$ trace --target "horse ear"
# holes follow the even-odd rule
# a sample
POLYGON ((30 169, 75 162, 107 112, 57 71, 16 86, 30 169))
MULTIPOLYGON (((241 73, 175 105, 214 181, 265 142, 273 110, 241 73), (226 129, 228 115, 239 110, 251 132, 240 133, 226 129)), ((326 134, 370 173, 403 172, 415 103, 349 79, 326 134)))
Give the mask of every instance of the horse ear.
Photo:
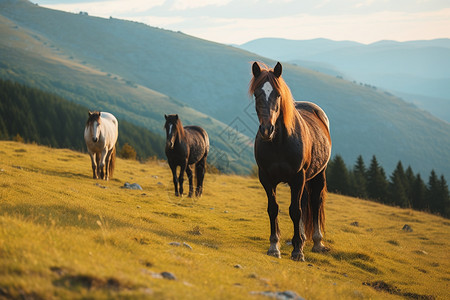
POLYGON ((168 115, 164 114, 165 120, 167 120, 167 116, 168 115))
POLYGON ((278 63, 277 61, 277 63, 274 69, 274 72, 273 72, 276 77, 279 78, 281 76, 282 72, 282 66, 279 61, 278 63))
POLYGON ((92 114, 92 112, 90 111, 88 111, 88 115, 91 116, 92 114))
POLYGON ((178 120, 179 119, 178 114, 175 114, 175 119, 178 120))
POLYGON ((261 70, 259 64, 256 62, 254 62, 252 66, 252 71, 253 75, 255 78, 259 77, 260 73, 261 75, 261 70))

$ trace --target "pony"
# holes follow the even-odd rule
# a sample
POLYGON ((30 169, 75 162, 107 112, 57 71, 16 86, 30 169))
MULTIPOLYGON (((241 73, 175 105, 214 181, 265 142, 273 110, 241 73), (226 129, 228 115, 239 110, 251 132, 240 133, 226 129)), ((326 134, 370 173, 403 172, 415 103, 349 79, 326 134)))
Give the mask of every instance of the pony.
POLYGON ((93 178, 96 179, 100 178, 106 180, 112 178, 115 166, 116 148, 116 144, 118 137, 118 121, 113 114, 106 112, 97 112, 99 111, 91 112, 89 110, 89 115, 84 132, 84 137, 88 151, 90 156, 93 173, 93 178))
POLYGON ((290 90, 282 77, 282 67, 279 61, 272 70, 265 65, 254 62, 252 66, 252 77, 249 87, 249 95, 255 96, 255 107, 259 121, 259 128, 255 138, 254 153, 258 168, 259 179, 267 195, 268 201, 267 211, 270 219, 270 246, 267 254, 280 258, 280 231, 278 223, 278 217, 279 206, 276 200, 276 188, 279 183, 284 182, 290 186, 291 198, 289 209, 289 214, 293 224, 294 234, 292 240, 293 250, 290 258, 296 261, 304 261, 303 247, 307 237, 314 241, 313 252, 324 252, 330 250, 322 244, 325 217, 326 177, 325 172, 331 153, 331 140, 329 126, 329 121, 324 111, 317 105, 310 102, 296 102, 293 98, 290 90))
POLYGON ((175 192, 175 196, 183 196, 183 191, 184 171, 187 175, 189 180, 189 192, 188 197, 192 197, 193 191, 193 176, 191 165, 195 165, 195 174, 197 183, 195 192, 195 196, 200 197, 203 191, 203 182, 206 169, 206 162, 209 149, 209 138, 207 132, 202 128, 198 126, 187 126, 183 127, 182 123, 177 114, 165 115, 166 144, 165 151, 172 173, 175 192), (177 179, 177 166, 180 166, 180 173, 177 179))

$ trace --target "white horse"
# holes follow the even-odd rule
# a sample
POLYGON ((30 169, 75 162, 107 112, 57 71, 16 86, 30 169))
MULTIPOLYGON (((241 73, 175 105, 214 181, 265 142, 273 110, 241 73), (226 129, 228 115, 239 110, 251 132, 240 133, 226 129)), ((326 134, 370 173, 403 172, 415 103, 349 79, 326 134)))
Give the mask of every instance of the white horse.
POLYGON ((101 179, 108 180, 113 174, 115 164, 116 148, 116 144, 118 136, 118 121, 111 113, 105 112, 89 112, 89 117, 86 123, 84 134, 84 137, 91 160, 94 179, 98 179, 99 175, 101 179))

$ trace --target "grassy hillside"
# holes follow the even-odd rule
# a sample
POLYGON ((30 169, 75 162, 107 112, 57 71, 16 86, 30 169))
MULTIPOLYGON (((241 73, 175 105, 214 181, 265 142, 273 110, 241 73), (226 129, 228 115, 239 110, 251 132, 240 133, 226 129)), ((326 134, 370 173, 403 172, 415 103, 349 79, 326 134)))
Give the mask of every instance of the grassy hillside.
MULTIPOLYGON (((91 107, 110 110, 120 117, 144 126, 155 132, 161 129, 164 113, 180 113, 187 124, 197 124, 205 127, 210 135, 217 157, 224 161, 224 168, 239 173, 248 172, 253 162, 252 142, 258 125, 255 117, 253 104, 247 95, 248 83, 251 77, 250 67, 253 60, 261 60, 273 66, 273 61, 239 49, 198 39, 179 32, 168 31, 138 23, 114 19, 105 19, 45 9, 24 0, 2 0, 0 4, 0 31, 3 37, 0 41, 0 76, 29 84, 57 93, 70 100, 91 107)), ((340 153, 350 165, 360 153, 367 161, 374 153, 389 173, 399 160, 426 175, 433 169, 449 178, 450 153, 450 125, 441 121, 393 96, 378 90, 362 86, 295 66, 284 64, 284 77, 297 100, 310 100, 316 102, 325 109, 331 120, 334 153, 340 153)))
POLYGON ((212 299, 265 299, 269 292, 291 291, 307 299, 404 299, 448 299, 450 278, 449 241, 450 223, 444 219, 423 213, 383 206, 376 203, 330 194, 326 205, 327 223, 325 242, 332 250, 326 254, 311 253, 311 241, 305 247, 306 262, 300 263, 289 260, 291 248, 287 243, 293 233, 288 213, 288 190, 283 186, 279 186, 280 224, 282 232, 282 259, 267 256, 269 226, 264 192, 257 180, 244 177, 206 174, 204 196, 200 199, 174 198, 169 167, 162 160, 143 163, 118 159, 114 180, 107 182, 90 179, 90 165, 88 156, 74 151, 0 141, 0 298, 52 299, 61 298, 99 298, 212 299), (125 182, 141 184, 143 191, 121 189, 125 182), (406 223, 413 229, 412 233, 401 230, 406 223))
MULTIPOLYGON (((80 151, 86 151, 86 146, 83 135, 89 109, 57 96, 40 90, 0 79, 0 139, 10 140, 19 135, 25 141, 58 148, 68 148, 80 151)), ((118 153, 126 142, 136 150, 137 157, 141 160, 154 156, 165 158, 164 148, 165 140, 160 136, 144 128, 123 120, 119 118, 119 137, 117 143, 118 153)))

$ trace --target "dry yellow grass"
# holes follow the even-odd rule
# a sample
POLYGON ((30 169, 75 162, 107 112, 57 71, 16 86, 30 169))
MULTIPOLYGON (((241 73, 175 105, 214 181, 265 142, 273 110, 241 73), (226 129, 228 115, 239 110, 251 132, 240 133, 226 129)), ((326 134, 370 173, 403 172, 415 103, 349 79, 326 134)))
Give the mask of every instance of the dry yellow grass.
POLYGON ((269 229, 265 194, 257 179, 234 176, 206 174, 204 195, 201 199, 175 198, 169 169, 165 162, 153 161, 144 164, 118 159, 114 179, 108 182, 92 179, 88 155, 72 151, 11 142, 0 142, 0 298, 52 299, 65 298, 247 299, 266 298, 260 291, 280 292, 289 290, 306 299, 383 299, 426 296, 438 299, 449 299, 450 266, 449 259, 450 222, 446 219, 415 211, 389 207, 358 199, 330 194, 326 205, 327 223, 325 242, 332 250, 326 254, 312 254, 310 241, 305 248, 306 263, 290 261, 291 246, 285 244, 292 236, 292 226, 288 214, 289 190, 280 184, 278 195, 281 211, 279 216, 282 235, 282 259, 267 256, 269 229), (143 191, 121 189, 125 182, 141 184, 143 191), (161 272, 169 272, 176 276, 176 280, 161 278, 161 272), (401 228, 408 223, 414 231, 405 233, 401 228))

